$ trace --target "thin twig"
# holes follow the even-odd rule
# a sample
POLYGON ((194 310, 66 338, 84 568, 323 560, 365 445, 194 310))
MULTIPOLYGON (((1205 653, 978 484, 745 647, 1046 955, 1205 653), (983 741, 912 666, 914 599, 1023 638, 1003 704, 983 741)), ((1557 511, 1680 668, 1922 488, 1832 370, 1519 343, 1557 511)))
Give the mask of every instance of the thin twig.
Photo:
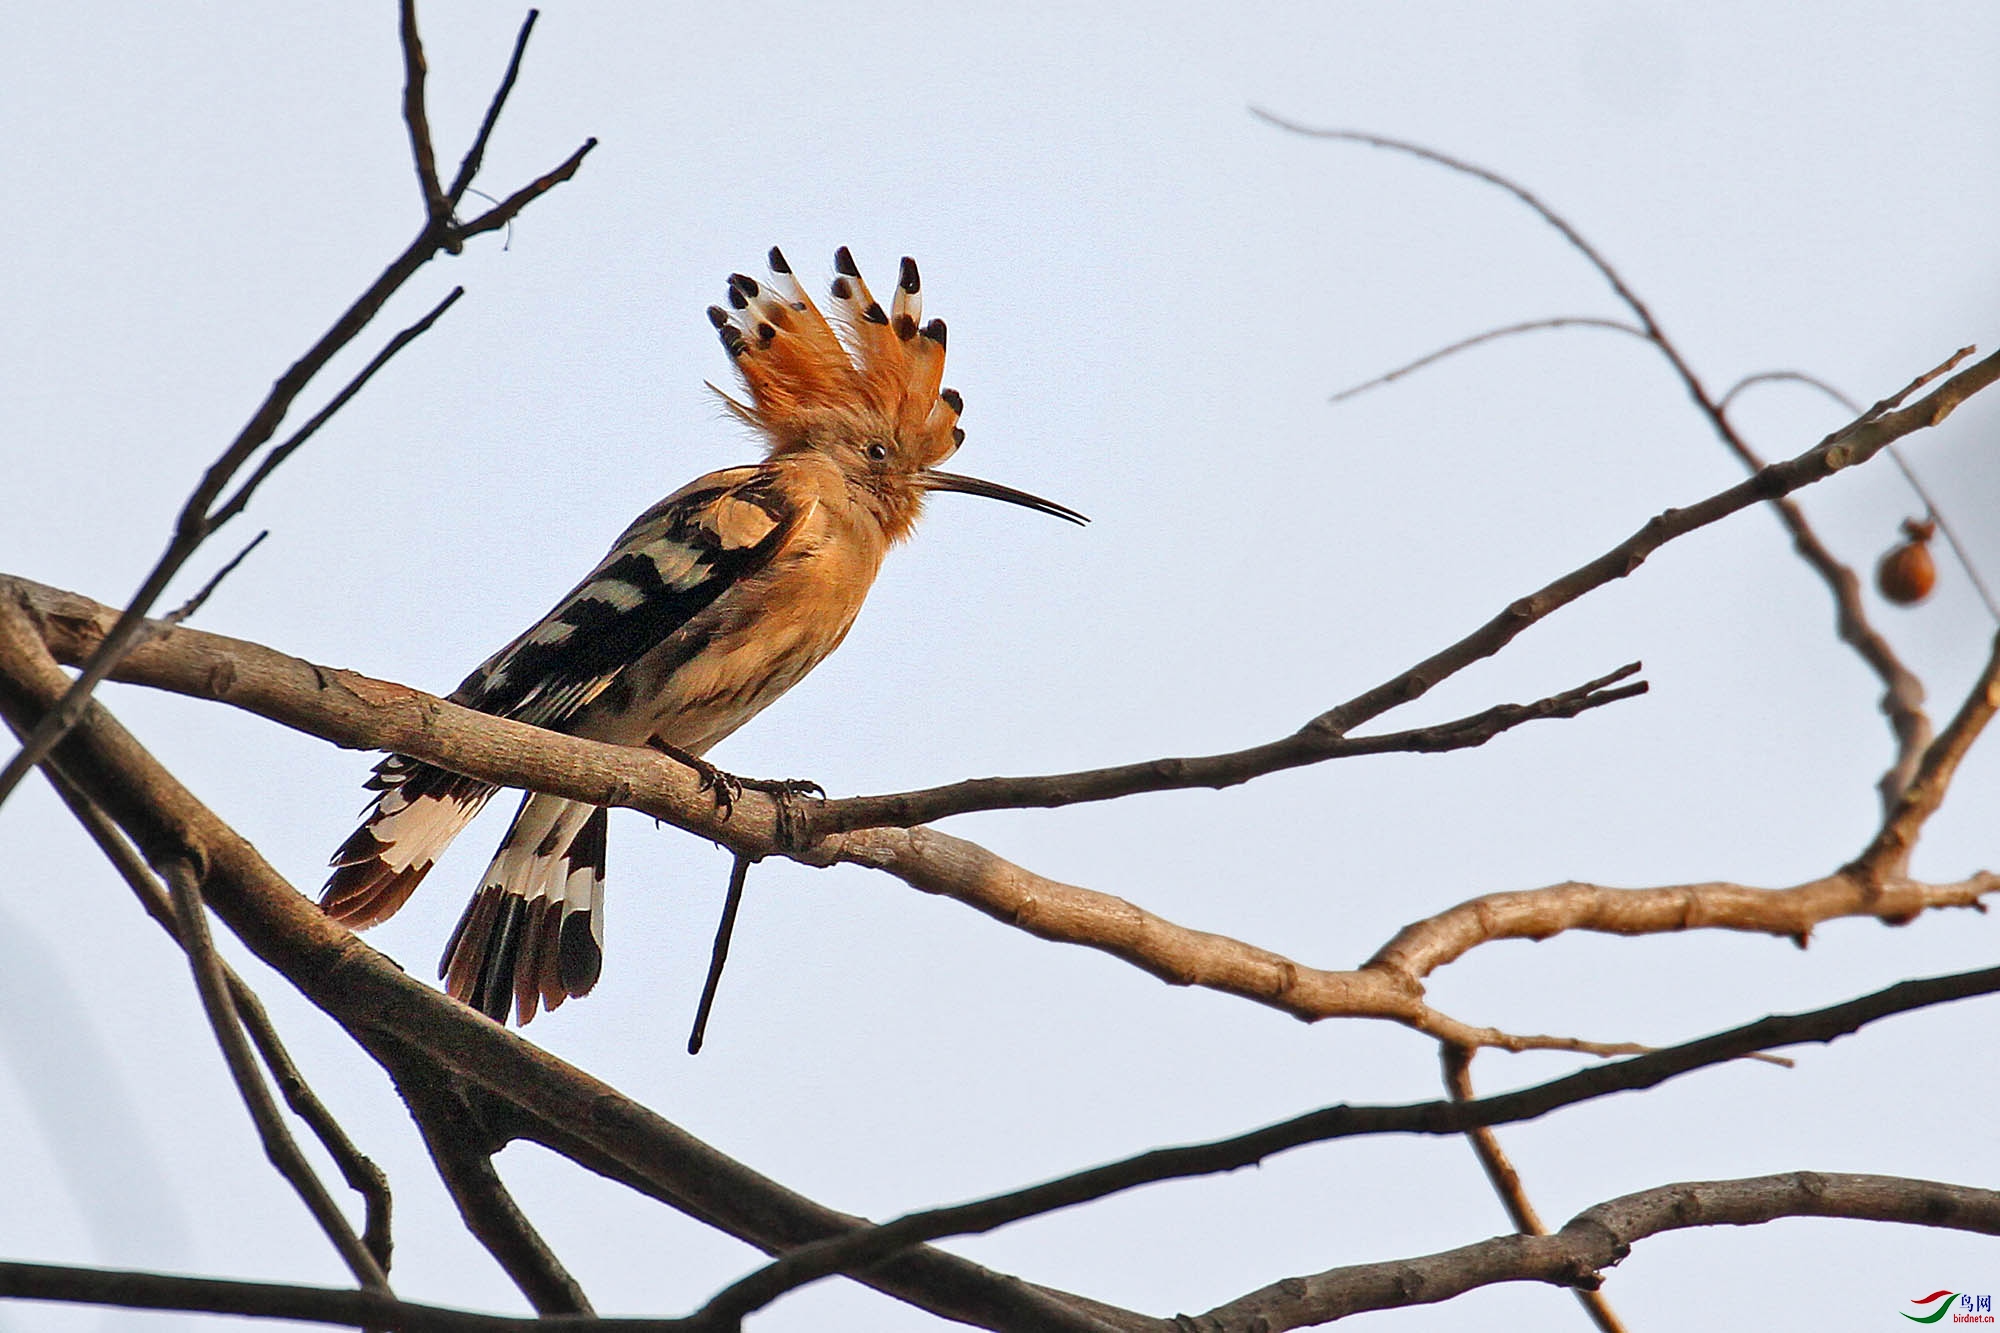
POLYGON ((530 203, 558 185, 572 178, 585 158, 597 145, 597 139, 591 136, 557 168, 510 195, 499 204, 473 220, 455 227, 454 234, 461 240, 505 226, 530 203))
POLYGON ((304 1157, 283 1122, 257 1068, 209 933, 196 868, 183 857, 174 857, 158 867, 169 886, 181 937, 203 1004, 230 1073, 258 1131, 268 1158, 294 1189, 365 1290, 387 1293, 389 1284, 375 1256, 361 1242, 304 1157))
POLYGON ((1579 685, 1528 704, 1503 704, 1439 724, 1376 736, 1354 737, 1303 728, 1287 737, 1237 751, 1201 756, 1162 758, 1086 771, 1028 777, 974 779, 916 791, 815 802, 798 813, 808 837, 870 827, 909 827, 960 814, 997 809, 1048 808, 1120 798, 1134 794, 1201 787, 1224 788, 1276 772, 1340 758, 1389 753, 1441 753, 1477 747, 1530 720, 1564 719, 1648 692, 1644 681, 1618 685, 1640 672, 1640 663, 1630 663, 1579 685))
MULTIPOLYGON (((1982 576, 1969 551, 1957 535, 1944 510, 1937 503, 1899 447, 1891 446, 1888 453, 1903 477, 1924 506, 1929 520, 1935 523, 1992 619, 2000 626, 2000 604, 1982 576)), ((1730 402, 1747 388, 1774 383, 1796 383, 1818 390, 1857 417, 1873 414, 1882 404, 1865 412, 1851 397, 1819 377, 1793 370, 1774 370, 1749 375, 1738 381, 1719 401, 1725 412, 1730 402)), ((1891 405, 1909 392, 1955 366, 1976 349, 1967 346, 1890 400, 1883 400, 1891 405)))
POLYGON ((427 65, 417 25, 415 0, 400 0, 400 33, 405 69, 403 110, 426 214, 432 226, 441 230, 449 225, 451 205, 446 199, 440 182, 427 114, 425 91, 427 65))
MULTIPOLYGON (((392 1251, 392 1196, 385 1172, 361 1151, 308 1084, 280 1040, 271 1019, 253 990, 224 962, 224 977, 239 1018, 291 1109, 309 1126, 337 1165, 346 1184, 362 1197, 366 1217, 361 1241, 385 1273, 389 1270, 392 1251)), ((45 762, 41 770, 65 804, 134 893, 143 908, 179 947, 183 940, 173 904, 152 871, 102 809, 51 762, 45 762)))
POLYGON ((1562 316, 1515 323, 1488 330, 1440 348, 1387 372, 1339 391, 1330 396, 1329 403, 1340 403, 1375 388, 1385 386, 1430 365, 1481 345, 1523 333, 1577 327, 1582 327, 1620 331, 1651 343, 1653 337, 1647 330, 1619 320, 1593 316, 1562 316))
MULTIPOLYGON (((1897 743, 1897 756, 1879 785, 1885 810, 1893 807, 1930 735, 1930 724, 1922 710, 1923 686, 1869 621, 1856 575, 1825 546, 1796 504, 1779 495, 1766 497, 1791 537, 1797 553, 1824 581, 1835 602, 1837 636, 1852 647, 1881 679, 1886 690, 1881 705, 1897 743)), ((1598 272, 1640 323, 1640 336, 1659 350, 1721 442, 1754 474, 1766 465, 1735 428, 1720 403, 1711 396, 1683 354, 1620 272, 1566 219, 1529 190, 1504 175, 1413 142, 1350 130, 1312 128, 1253 107, 1253 114, 1280 128, 1303 136, 1362 144, 1413 156, 1492 185, 1519 200, 1555 230, 1598 272)), ((1963 352, 1943 366, 1915 379, 1898 394, 1879 403, 1862 420, 1871 421, 1962 359, 1963 352)))
POLYGON ((209 521, 210 530, 220 526, 245 508, 259 486, 355 396, 384 366, 413 341, 429 330, 464 294, 464 287, 455 287, 424 316, 400 331, 318 411, 287 439, 271 450, 236 491, 216 509, 209 521))
POLYGON ((169 625, 181 624, 199 611, 225 578, 237 568, 251 552, 269 536, 269 529, 262 530, 231 559, 222 566, 197 592, 194 596, 162 618, 163 622, 169 625))
MULTIPOLYGON (((1535 1236, 1547 1235, 1547 1230, 1527 1196, 1523 1182, 1491 1127, 1479 1126, 1464 1135, 1517 1233, 1535 1236)), ((1464 1103, 1476 1100, 1469 1072, 1474 1052, 1463 1047, 1446 1044, 1439 1049, 1446 1091, 1454 1102, 1464 1103)), ((1573 1294, 1591 1322, 1603 1333, 1627 1333, 1623 1324, 1600 1289, 1572 1288, 1573 1294)))
MULTIPOLYGON (((192 554, 224 520, 210 510, 236 473, 271 439, 302 391, 362 330, 415 273, 445 248, 455 251, 468 236, 503 225, 531 201, 573 175, 596 140, 591 139, 558 170, 519 191, 469 229, 455 227, 431 213, 419 233, 310 348, 280 376, 230 444, 209 467, 180 511, 166 547, 90 661, 85 663, 58 706, 48 711, 15 756, 0 768, 0 804, 78 720, 92 692, 139 640, 146 616, 192 554)), ((406 45, 406 118, 413 47, 406 45)), ((423 60, 419 49, 414 58, 420 95, 423 60)), ((422 122, 422 117, 411 123, 413 137, 422 122)), ((415 38, 413 20, 405 39, 415 38)))
POLYGON ((530 36, 539 17, 539 11, 530 8, 518 33, 503 77, 492 98, 473 141, 463 159, 448 193, 449 207, 455 210, 481 168, 486 147, 500 115, 514 86, 530 36))
POLYGON ((1787 495, 1845 468, 1865 461, 1894 440, 1941 422, 1961 402, 2000 379, 2000 354, 1995 354, 1958 373, 1917 403, 1841 429, 1797 457, 1764 467, 1740 483, 1688 507, 1664 511, 1610 551, 1516 602, 1470 635, 1397 676, 1315 719, 1314 727, 1341 734, 1425 692, 1473 662, 1497 652, 1530 625, 1611 580, 1629 575, 1666 542, 1758 503, 1787 495))
POLYGON ((705 1032, 728 953, 750 866, 750 859, 739 854, 734 859, 723 908, 714 939, 710 963, 687 1046, 689 1055, 697 1055, 702 1048, 705 1032))
POLYGON ((1224 1140, 1152 1151, 1034 1186, 963 1204, 908 1214, 894 1221, 795 1249, 718 1293, 697 1315, 736 1320, 800 1286, 835 1273, 859 1271, 912 1244, 953 1236, 985 1233, 1007 1224, 1109 1196, 1141 1185, 1226 1172, 1256 1164, 1281 1151, 1340 1138, 1387 1133, 1459 1136, 1472 1129, 1535 1119, 1561 1107, 1623 1091, 1645 1090, 1691 1071, 1775 1046, 1831 1041, 1888 1016, 1957 999, 2000 992, 2000 967, 1897 984, 1872 994, 1815 1011, 1771 1017, 1698 1040, 1618 1062, 1594 1066, 1536 1086, 1472 1101, 1441 1101, 1395 1106, 1333 1106, 1224 1140))

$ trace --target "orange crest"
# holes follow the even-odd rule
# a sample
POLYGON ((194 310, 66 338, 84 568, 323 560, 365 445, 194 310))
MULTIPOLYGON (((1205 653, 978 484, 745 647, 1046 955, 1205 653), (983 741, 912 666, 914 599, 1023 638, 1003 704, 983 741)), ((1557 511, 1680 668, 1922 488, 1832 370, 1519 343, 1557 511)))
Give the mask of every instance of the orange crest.
POLYGON ((769 437, 775 450, 801 445, 815 427, 836 418, 865 431, 884 431, 911 451, 918 466, 930 466, 949 456, 963 437, 956 426, 963 403, 956 391, 941 388, 947 332, 941 319, 921 324, 920 276, 914 260, 903 258, 894 297, 888 311, 869 292, 846 246, 836 251, 831 322, 804 291, 778 248, 769 252, 771 279, 765 285, 738 273, 729 277, 729 309, 710 307, 708 313, 751 396, 747 404, 723 394, 732 411, 769 437))

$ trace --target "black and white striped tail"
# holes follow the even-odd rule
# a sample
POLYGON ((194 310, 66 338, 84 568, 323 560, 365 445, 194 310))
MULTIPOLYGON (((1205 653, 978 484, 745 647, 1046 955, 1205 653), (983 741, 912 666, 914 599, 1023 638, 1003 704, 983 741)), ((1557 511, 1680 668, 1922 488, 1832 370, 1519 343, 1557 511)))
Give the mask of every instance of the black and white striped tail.
POLYGON ((590 992, 601 970, 607 809, 540 794, 528 795, 445 949, 439 968, 449 994, 504 1024, 511 1008, 521 1025, 531 1021, 540 1005, 552 1011, 568 998, 590 992))
POLYGON ((358 930, 388 919, 406 902, 448 844, 479 811, 497 788, 399 755, 392 755, 377 766, 365 786, 376 793, 360 826, 332 857, 333 871, 323 891, 320 905, 330 916, 358 930))

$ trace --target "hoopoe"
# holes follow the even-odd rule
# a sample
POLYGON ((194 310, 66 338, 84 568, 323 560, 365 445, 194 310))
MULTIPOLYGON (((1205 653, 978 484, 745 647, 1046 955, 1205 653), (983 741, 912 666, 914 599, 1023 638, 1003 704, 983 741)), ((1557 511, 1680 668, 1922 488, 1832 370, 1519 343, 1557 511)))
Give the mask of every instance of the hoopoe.
MULTIPOLYGON (((962 443, 960 394, 941 385, 947 333, 943 321, 922 322, 919 269, 905 257, 888 311, 872 296, 845 246, 836 253, 831 322, 806 294, 778 249, 769 251, 770 282, 732 274, 726 308, 707 311, 749 395, 746 403, 716 389, 727 410, 762 436, 766 459, 701 476, 640 515, 596 568, 545 617, 481 665, 448 698, 470 708, 605 742, 660 747, 696 763, 724 802, 732 780, 698 758, 798 682, 846 637, 889 547, 909 535, 929 491, 956 491, 1010 502, 1082 524, 1075 510, 992 482, 936 470, 962 443)), ((529 792, 445 949, 439 972, 449 993, 504 1024, 511 1009, 521 1023, 593 988, 602 964, 607 809, 529 792)), ((375 793, 361 826, 336 852, 320 905, 357 930, 391 917, 496 787, 394 754, 377 766, 366 787, 375 793)))

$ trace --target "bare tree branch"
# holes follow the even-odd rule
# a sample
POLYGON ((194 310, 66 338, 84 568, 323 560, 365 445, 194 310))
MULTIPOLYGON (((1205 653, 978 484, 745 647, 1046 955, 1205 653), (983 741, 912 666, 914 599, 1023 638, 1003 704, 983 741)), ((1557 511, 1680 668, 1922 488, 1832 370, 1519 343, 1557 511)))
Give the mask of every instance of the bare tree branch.
POLYGON ((671 1319, 600 1319, 590 1316, 501 1316, 402 1301, 381 1293, 345 1289, 0 1261, 0 1298, 62 1302, 123 1308, 185 1311, 377 1329, 389 1333, 562 1333, 566 1330, 603 1330, 607 1333, 693 1333, 686 1321, 671 1319))
POLYGON ((401 43, 405 67, 403 112, 412 147, 412 155, 427 216, 433 226, 443 228, 449 225, 451 206, 445 197, 440 181, 428 120, 425 92, 427 65, 417 25, 415 0, 400 0, 401 43))
POLYGON ((460 203, 483 164, 484 153, 498 119, 516 82, 528 42, 539 16, 539 10, 530 8, 518 33, 503 77, 490 101, 474 139, 463 159, 448 193, 448 204, 452 210, 460 203))
MULTIPOLYGON (((798 1195, 704 1144, 646 1108, 416 980, 326 917, 157 763, 94 701, 55 753, 59 764, 112 818, 150 861, 179 860, 202 871, 201 894, 246 944, 385 1064, 412 1050, 513 1110, 511 1130, 771 1253, 866 1224, 798 1195)), ((857 1280, 939 1315, 989 1328, 1035 1327, 1087 1333, 1151 1327, 1144 1317, 1074 1295, 1034 1286, 942 1252, 918 1249, 859 1276, 857 1280)), ((12 599, 0 597, 0 714, 28 727, 60 698, 67 678, 38 648, 33 629, 12 599)), ((694 786, 693 775, 660 755, 653 757, 694 786)))
POLYGON ((1668 1185, 1614 1199, 1585 1210, 1553 1236, 1504 1236, 1422 1258, 1346 1267, 1280 1282, 1181 1323, 1187 1333, 1270 1333, 1333 1321, 1361 1311, 1439 1303, 1476 1288, 1500 1282, 1533 1281, 1593 1290, 1602 1280, 1601 1270, 1623 1261, 1636 1241, 1668 1231, 1704 1226, 1760 1224, 1788 1217, 1830 1217, 1910 1224, 2000 1235, 2000 1192, 1936 1182, 1879 1176, 1800 1172, 1746 1179, 1668 1185))
MULTIPOLYGON (((1777 494, 1766 497, 1790 535, 1797 553, 1824 580, 1835 602, 1837 635, 1854 649, 1882 680, 1885 690, 1881 706, 1898 744, 1897 756, 1879 785, 1885 809, 1892 808, 1930 736, 1930 725, 1922 710, 1922 683, 1904 665, 1868 619, 1857 576, 1824 545, 1795 503, 1777 494)), ((1303 136, 1362 144, 1413 156, 1495 186, 1516 198, 1552 227, 1597 271, 1640 322, 1638 331, 1608 319, 1605 324, 1635 332, 1661 352, 1721 442, 1754 474, 1763 471, 1765 463, 1734 428, 1722 401, 1711 396, 1683 354, 1618 270, 1566 219, 1530 191, 1506 176, 1416 143, 1356 131, 1308 127, 1254 107, 1252 113, 1283 130, 1303 136)), ((1862 420, 1872 420, 1966 356, 1963 352, 1928 374, 1917 378, 1899 394, 1877 404, 1862 420)), ((1402 372, 1447 356, 1462 343, 1425 357, 1402 372)))
MULTIPOLYGON (((1571 928, 1629 935, 1717 927, 1802 939, 1820 922, 1842 916, 1876 916, 1893 922, 1935 907, 1972 905, 2000 887, 2000 875, 1935 885, 1844 871, 1791 888, 1766 889, 1721 882, 1650 889, 1616 889, 1571 882, 1535 890, 1487 895, 1409 926, 1357 971, 1326 971, 1227 937, 1178 926, 1114 895, 1050 880, 936 828, 878 828, 822 837, 805 853, 788 850, 770 797, 748 788, 724 821, 692 770, 653 750, 599 744, 480 714, 404 687, 310 664, 253 644, 183 628, 148 642, 121 666, 118 678, 231 704, 343 745, 393 750, 495 783, 644 811, 753 857, 789 853, 812 865, 845 861, 887 871, 922 891, 942 894, 1047 940, 1101 949, 1169 982, 1219 989, 1306 1019, 1348 1016, 1387 1019, 1460 1045, 1630 1054, 1645 1047, 1550 1036, 1522 1036, 1462 1023, 1423 1003, 1423 977, 1490 939, 1545 938, 1571 928)), ((0 602, 20 598, 55 654, 68 661, 88 652, 110 611, 94 602, 17 579, 0 579, 0 602)))
POLYGON ((1339 758, 1396 752, 1441 753, 1478 746, 1515 727, 1534 720, 1566 718, 1647 692, 1645 681, 1612 687, 1642 669, 1634 662, 1592 680, 1529 704, 1504 704, 1441 724, 1375 736, 1349 737, 1304 729, 1279 740, 1237 751, 1197 757, 1164 758, 1106 768, 1046 776, 977 779, 907 792, 815 802, 801 812, 809 837, 863 828, 906 827, 980 810, 1060 807, 1077 803, 1111 800, 1140 793, 1201 787, 1221 789, 1276 772, 1339 758))
POLYGON ((1859 859, 1856 866, 1863 874, 1896 877, 1904 875, 1923 824, 1940 808, 1956 768, 2000 707, 2000 635, 1996 635, 1987 663, 1957 713, 1923 755, 1911 782, 1907 785, 1879 834, 1859 859))
MULTIPOLYGON (((335 1162, 348 1186, 362 1196, 366 1218, 361 1241, 385 1274, 390 1268, 392 1199, 387 1177, 378 1165, 362 1153, 303 1077, 279 1038, 266 1010, 253 990, 225 963, 222 968, 236 1012, 288 1105, 309 1127, 335 1162)), ((41 769, 62 800, 132 890, 148 914, 179 946, 183 945, 174 906, 150 868, 105 813, 54 766, 45 762, 41 769)))
POLYGON ((1990 356, 1961 372, 1915 404, 1843 427, 1797 457, 1761 468, 1743 482, 1688 507, 1664 511, 1610 551, 1513 604, 1481 628, 1409 670, 1317 718, 1310 726, 1343 735, 1361 724, 1421 694, 1473 662, 1496 653, 1531 624, 1611 580, 1627 576, 1668 541, 1762 501, 1784 496, 1846 468, 1865 461, 1895 440, 1938 423, 1967 398, 2000 379, 2000 355, 1990 356))
POLYGON ((234 556, 221 567, 193 596, 161 619, 166 625, 179 625, 195 615, 222 583, 269 535, 269 529, 261 531, 234 556))
MULTIPOLYGON (((165 549, 93 656, 68 689, 60 706, 49 711, 14 757, 0 771, 1 804, 78 718, 89 695, 141 636, 148 613, 196 549, 237 510, 280 457, 275 454, 221 510, 211 510, 231 480, 272 437, 300 395, 336 355, 354 340, 398 290, 441 250, 457 251, 468 236, 503 225, 534 199, 573 175, 596 141, 591 138, 558 169, 518 191, 502 205, 467 227, 454 227, 447 213, 431 205, 421 232, 278 380, 234 439, 210 467, 184 505, 165 549)), ((427 200, 436 198, 436 171, 421 101, 424 64, 409 3, 404 4, 405 114, 427 200)), ((306 426, 280 454, 288 455, 401 345, 430 325, 443 306, 383 354, 327 411, 306 426)))
POLYGON ((912 1213, 883 1225, 796 1249, 719 1293, 698 1315, 739 1318, 800 1285, 837 1272, 856 1272, 910 1244, 957 1235, 982 1234, 1012 1222, 1092 1201, 1141 1185, 1242 1169, 1288 1149, 1341 1138, 1386 1133, 1461 1135, 1473 1129, 1534 1119, 1559 1108, 1617 1092, 1651 1088, 1687 1072, 1777 1046, 1831 1041, 1884 1017, 1957 999, 2000 992, 2000 967, 1899 984, 1857 999, 1807 1013, 1771 1017, 1725 1032, 1623 1061, 1599 1065, 1535 1086, 1474 1101, 1443 1101, 1394 1106, 1333 1106, 1221 1141, 1152 1151, 1028 1188, 958 1205, 912 1213))
POLYGON ((488 1132, 461 1094, 445 1085, 417 1059, 395 1062, 390 1071, 468 1231, 482 1243, 540 1315, 593 1314, 588 1297, 522 1212, 500 1178, 491 1158, 506 1142, 488 1132))
POLYGON ((573 178, 585 157, 597 146, 597 139, 592 136, 556 168, 510 195, 500 203, 471 221, 454 227, 452 232, 461 242, 473 236, 504 227, 529 204, 556 186, 573 178))
MULTIPOLYGON (((1919 1225, 1991 1235, 2000 1234, 2000 1192, 1918 1179, 1802 1171, 1747 1179, 1673 1184, 1627 1195, 1588 1208, 1552 1236, 1503 1236, 1430 1256, 1339 1268, 1274 1284, 1199 1316, 1134 1326, 1191 1333, 1272 1333, 1336 1320, 1361 1311, 1440 1303, 1477 1287, 1512 1281, 1536 1281, 1573 1288, 1594 1288, 1638 1241, 1664 1232, 1698 1227, 1755 1225, 1790 1217, 1828 1217, 1919 1225)), ((714 1333, 732 1326, 706 1313, 685 1319, 509 1318, 401 1302, 364 1292, 0 1261, 0 1296, 153 1309, 189 1310, 384 1328, 399 1333, 554 1333, 588 1329, 619 1333, 714 1333)))
POLYGON ((281 444, 272 449, 237 490, 208 517, 205 527, 210 533, 243 510, 256 491, 278 466, 286 461, 342 408, 397 354, 425 332, 464 295, 464 287, 455 287, 423 317, 400 331, 317 412, 281 444))
MULTIPOLYGON (((1544 1236, 1548 1231, 1528 1197, 1523 1182, 1491 1127, 1482 1126, 1469 1130, 1464 1136, 1518 1234, 1544 1236)), ((1469 1074, 1473 1051, 1445 1044, 1440 1047, 1441 1066, 1448 1094, 1454 1102, 1462 1103, 1477 1100, 1469 1074)), ((1600 1289, 1572 1288, 1578 1303, 1600 1333, 1626 1333, 1625 1327, 1600 1289)))
POLYGON ((165 858, 155 865, 169 886, 182 943, 188 956, 202 1002, 231 1075, 257 1129, 267 1157, 293 1187, 363 1287, 373 1291, 388 1292, 387 1280, 374 1255, 362 1244, 291 1137, 262 1079, 232 1001, 223 968, 209 935, 196 865, 184 858, 165 858))
POLYGON ((1385 386, 1419 370, 1460 353, 1488 343, 1526 333, 1577 327, 1617 331, 1651 342, 1653 337, 1647 330, 1622 321, 1603 317, 1574 315, 1539 319, 1496 327, 1447 345, 1401 365, 1390 371, 1345 388, 1331 395, 1328 402, 1339 403, 1376 388, 1385 386))
MULTIPOLYGON (((2000 605, 1944 511, 1937 503, 1899 448, 1892 446, 1889 451, 1892 460, 1924 506, 1928 517, 1944 535, 1958 562, 1991 617, 2000 624, 2000 605)), ((1749 375, 1738 381, 1721 399, 1719 406, 1726 411, 1730 402, 1744 390, 1767 383, 1797 383, 1816 389, 1856 416, 1864 415, 1864 410, 1842 391, 1819 377, 1793 370, 1774 370, 1749 375)), ((1975 349, 1967 346, 1929 374, 1931 378, 1952 368, 1975 349)), ((1902 396, 1927 381, 1920 377, 1902 396)))

